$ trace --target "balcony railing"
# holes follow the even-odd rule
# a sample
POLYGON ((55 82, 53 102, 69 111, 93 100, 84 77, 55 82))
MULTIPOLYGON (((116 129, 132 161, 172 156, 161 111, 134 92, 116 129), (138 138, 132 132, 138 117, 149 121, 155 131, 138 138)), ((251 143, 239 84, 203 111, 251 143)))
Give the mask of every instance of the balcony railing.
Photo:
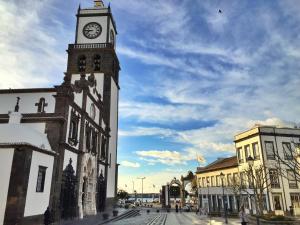
POLYGON ((90 48, 88 49, 93 48, 108 48, 113 49, 113 45, 110 43, 90 43, 85 44, 70 44, 69 47, 71 49, 85 49, 90 48))

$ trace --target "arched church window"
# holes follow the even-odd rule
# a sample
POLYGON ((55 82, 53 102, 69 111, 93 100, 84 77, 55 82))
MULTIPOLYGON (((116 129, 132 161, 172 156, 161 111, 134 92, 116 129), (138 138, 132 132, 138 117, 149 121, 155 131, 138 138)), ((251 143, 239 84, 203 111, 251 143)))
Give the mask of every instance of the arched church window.
POLYGON ((97 54, 97 55, 94 56, 94 71, 100 71, 101 61, 101 56, 97 54))
POLYGON ((102 137, 101 146, 101 158, 104 159, 105 159, 106 155, 106 139, 103 135, 102 137))
POLYGON ((93 154, 96 155, 97 153, 97 136, 98 136, 95 130, 94 132, 93 130, 92 135, 92 148, 91 149, 93 154))
POLYGON ((90 117, 93 119, 95 119, 96 115, 96 109, 94 103, 92 103, 90 107, 90 117))
POLYGON ((85 134, 86 138, 86 148, 87 152, 90 152, 91 150, 91 127, 89 127, 88 123, 86 126, 86 130, 85 134))
POLYGON ((71 145, 75 145, 75 147, 78 143, 77 137, 78 135, 78 127, 80 116, 75 114, 77 113, 73 110, 71 112, 69 128, 69 136, 68 141, 71 145))
POLYGON ((40 98, 38 103, 37 103, 34 105, 38 107, 37 112, 42 113, 46 112, 45 111, 45 107, 48 106, 48 103, 46 103, 45 98, 41 97, 43 98, 40 98))
POLYGON ((81 72, 82 72, 86 70, 86 57, 83 55, 82 55, 78 57, 78 71, 81 72))
POLYGON ((113 31, 111 29, 110 34, 110 41, 113 47, 115 46, 115 36, 113 31))

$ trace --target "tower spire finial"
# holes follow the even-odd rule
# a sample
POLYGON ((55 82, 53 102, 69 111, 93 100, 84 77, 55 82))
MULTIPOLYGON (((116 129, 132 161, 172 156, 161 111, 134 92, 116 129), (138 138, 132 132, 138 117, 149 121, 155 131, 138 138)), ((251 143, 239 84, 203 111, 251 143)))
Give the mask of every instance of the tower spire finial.
POLYGON ((104 4, 102 0, 94 0, 94 7, 104 7, 104 4))

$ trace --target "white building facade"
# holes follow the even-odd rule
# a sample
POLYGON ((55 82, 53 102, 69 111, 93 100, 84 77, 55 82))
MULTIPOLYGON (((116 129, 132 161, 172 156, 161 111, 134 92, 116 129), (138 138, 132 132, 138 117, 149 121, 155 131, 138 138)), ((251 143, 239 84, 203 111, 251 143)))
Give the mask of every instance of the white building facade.
MULTIPOLYGON (((49 160, 36 153, 32 154, 32 176, 28 181, 28 193, 22 196, 28 204, 14 216, 24 224, 41 224, 44 211, 49 205, 55 220, 93 215, 113 205, 116 194, 118 170, 117 157, 118 111, 119 91, 119 62, 115 51, 117 30, 110 7, 105 7, 102 1, 95 1, 94 7, 86 9, 79 8, 77 14, 77 21, 74 44, 70 44, 68 48, 68 63, 63 84, 50 88, 20 89, 0 90, 0 127, 8 124, 10 116, 8 112, 18 105, 18 111, 22 116, 21 125, 44 135, 48 142, 49 152, 45 155, 50 155, 53 159, 49 160), (51 182, 45 180, 45 190, 49 191, 48 199, 43 201, 45 205, 36 204, 42 200, 35 196, 34 186, 38 163, 34 160, 41 162, 48 162, 47 168, 53 167, 53 170, 47 169, 47 179, 51 177, 51 182)), ((11 209, 2 205, 3 221, 10 221, 11 217, 7 213, 11 209)), ((0 148, 0 155, 4 154, 3 159, 7 158, 11 160, 12 155, 4 153, 4 148, 0 148)), ((14 168, 14 163, 11 170, 7 170, 3 176, 7 178, 14 168)), ((7 189, 8 180, 5 185, 1 183, 1 191, 7 189)), ((6 140, 2 138, 0 145, 5 146, 6 140)), ((3 224, 16 224, 11 221, 3 224)), ((0 199, 5 199, 4 194, 0 199)), ((46 147, 37 146, 41 149, 46 147)), ((18 134, 18 130, 14 131, 18 134)))
POLYGON ((255 195, 253 184, 257 189, 261 187, 263 191, 262 198, 263 213, 272 212, 278 215, 288 214, 292 208, 294 215, 299 215, 300 201, 300 187, 296 178, 285 164, 294 160, 290 153, 293 152, 300 142, 300 129, 294 128, 280 128, 264 126, 257 126, 235 136, 234 139, 236 150, 236 156, 228 158, 221 158, 204 167, 198 167, 196 172, 199 198, 199 207, 208 212, 217 214, 224 213, 225 208, 229 214, 231 213, 236 214, 242 205, 247 213, 257 214, 256 208, 255 195), (255 184, 255 179, 263 179, 262 185, 255 184), (252 168, 254 178, 251 179, 248 172, 252 168), (261 172, 259 178, 255 175, 256 171, 261 172), (249 159, 252 159, 253 166, 251 165, 249 159), (278 156, 283 160, 279 161, 278 156))
MULTIPOLYGON (((292 128, 280 128, 264 126, 257 126, 249 130, 235 136, 235 143, 240 173, 248 169, 250 164, 247 160, 250 156, 254 159, 253 168, 254 170, 260 167, 264 168, 264 173, 263 177, 266 181, 264 204, 265 211, 273 211, 277 214, 283 214, 289 211, 291 206, 296 211, 298 211, 300 200, 300 188, 296 178, 287 174, 288 170, 284 163, 280 163, 277 159, 278 156, 287 163, 293 159, 286 156, 300 143, 300 129, 292 128)), ((246 207, 255 213, 256 211, 254 202, 249 200, 249 201, 246 207)), ((249 181, 244 180, 245 186, 249 186, 249 181)), ((251 188, 248 188, 248 192, 251 192, 251 188)))

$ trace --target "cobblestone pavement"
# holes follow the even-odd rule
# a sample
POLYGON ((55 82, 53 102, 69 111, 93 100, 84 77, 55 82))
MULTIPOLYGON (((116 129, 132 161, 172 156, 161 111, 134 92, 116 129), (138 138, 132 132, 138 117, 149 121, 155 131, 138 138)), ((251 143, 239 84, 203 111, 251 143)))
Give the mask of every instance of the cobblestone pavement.
MULTIPOLYGON (((104 224, 107 225, 225 225, 224 218, 219 218, 221 217, 215 218, 216 217, 210 218, 206 216, 200 216, 192 212, 188 212, 176 213, 174 210, 168 213, 164 211, 157 212, 153 208, 150 213, 146 213, 146 209, 140 209, 140 215, 133 217, 116 221, 112 221, 104 224)), ((64 221, 63 223, 59 223, 59 225, 97 225, 103 222, 102 215, 98 215, 82 219, 83 220, 64 221)), ((240 225, 239 219, 235 218, 228 218, 228 225, 240 225)), ((127 211, 121 209, 120 214, 127 211)))
MULTIPOLYGON (((221 225, 225 224, 224 218, 210 218, 206 216, 199 216, 194 213, 184 212, 180 213, 172 212, 168 213, 164 212, 158 213, 154 212, 147 214, 145 211, 141 210, 141 215, 132 218, 124 219, 119 221, 108 223, 108 225, 221 225)), ((228 225, 240 225, 239 219, 233 218, 228 218, 228 225)))

